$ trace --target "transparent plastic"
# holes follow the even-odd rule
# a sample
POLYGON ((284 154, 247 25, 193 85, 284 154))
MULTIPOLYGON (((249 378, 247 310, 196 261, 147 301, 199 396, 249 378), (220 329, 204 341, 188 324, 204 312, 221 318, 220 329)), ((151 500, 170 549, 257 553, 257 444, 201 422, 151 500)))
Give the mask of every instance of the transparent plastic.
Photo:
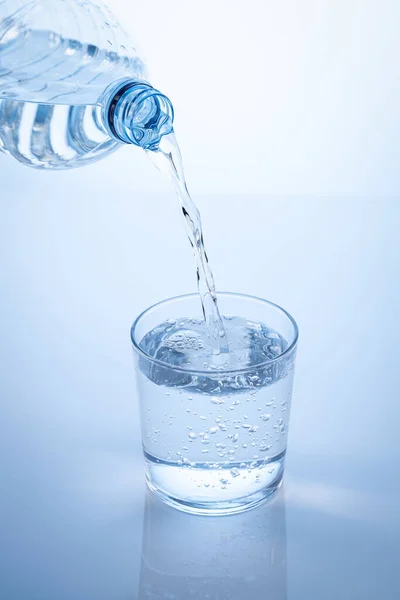
POLYGON ((0 4, 0 149, 27 165, 39 168, 69 168, 82 165, 98 160, 119 148, 122 143, 132 143, 148 149, 154 149, 163 135, 172 131, 173 111, 170 101, 145 81, 147 70, 131 40, 104 3, 85 0, 3 0, 0 4), (124 88, 124 98, 120 93, 124 88))

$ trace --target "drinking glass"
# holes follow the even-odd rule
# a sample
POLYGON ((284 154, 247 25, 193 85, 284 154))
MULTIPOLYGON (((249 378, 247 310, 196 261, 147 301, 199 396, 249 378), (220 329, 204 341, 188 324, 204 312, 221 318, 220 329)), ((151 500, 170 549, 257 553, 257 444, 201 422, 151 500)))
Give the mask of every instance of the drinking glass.
POLYGON ((166 321, 173 325, 183 319, 202 320, 202 311, 197 293, 163 301, 147 309, 137 318, 132 327, 131 336, 134 350, 146 477, 149 488, 166 503, 187 512, 208 515, 220 515, 238 512, 252 508, 267 500, 281 486, 284 470, 298 333, 298 328, 293 318, 279 306, 260 298, 232 293, 219 293, 219 311, 228 319, 232 316, 245 317, 248 322, 266 324, 269 329, 260 331, 269 347, 276 342, 277 354, 273 358, 242 368, 191 369, 187 364, 183 367, 167 363, 165 356, 154 358, 144 349, 143 338, 166 321))

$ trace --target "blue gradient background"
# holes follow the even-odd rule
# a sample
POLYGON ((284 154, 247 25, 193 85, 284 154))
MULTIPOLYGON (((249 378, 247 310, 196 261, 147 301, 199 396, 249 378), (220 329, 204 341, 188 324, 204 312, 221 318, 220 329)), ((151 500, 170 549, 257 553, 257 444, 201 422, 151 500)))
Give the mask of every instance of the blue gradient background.
POLYGON ((267 507, 243 517, 213 520, 212 544, 202 537, 203 520, 170 513, 145 497, 129 328, 139 311, 160 299, 196 289, 193 262, 173 194, 145 156, 130 147, 87 169, 57 174, 34 172, 1 155, 0 280, 1 292, 0 343, 0 596, 9 600, 146 599, 146 586, 156 572, 162 594, 179 588, 182 600, 188 598, 191 585, 205 578, 205 562, 219 565, 209 589, 243 599, 234 583, 239 560, 247 561, 245 583, 252 586, 252 598, 346 600, 398 597, 399 481, 399 260, 400 183, 399 178, 399 4, 393 1, 275 2, 206 2, 195 6, 181 1, 135 6, 121 0, 113 2, 127 21, 131 17, 154 74, 154 83, 171 95, 177 109, 177 127, 187 165, 189 183, 203 215, 207 246, 219 289, 254 294, 281 304, 296 317, 301 331, 291 424, 285 491, 277 501, 282 509, 267 507), (191 542, 183 552, 194 552, 192 566, 181 565, 175 537, 188 528, 191 542), (270 517, 279 521, 268 543, 263 538, 270 517), (229 538, 226 552, 214 554, 212 548, 229 538), (271 555, 284 557, 285 569, 275 567, 271 555), (263 560, 253 560, 250 549, 259 547, 263 560), (159 557, 160 546, 173 562, 164 564, 159 557), (143 27, 153 13, 153 30, 143 27), (182 574, 172 585, 171 572, 182 574))

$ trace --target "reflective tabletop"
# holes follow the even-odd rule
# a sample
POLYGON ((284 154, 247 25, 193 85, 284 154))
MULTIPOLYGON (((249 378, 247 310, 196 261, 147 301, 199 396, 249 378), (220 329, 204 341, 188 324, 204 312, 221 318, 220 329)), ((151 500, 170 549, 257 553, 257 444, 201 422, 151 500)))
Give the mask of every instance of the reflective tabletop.
MULTIPOLYGON (((19 490, 19 498, 11 497, 2 516, 2 547, 1 584, 5 599, 58 598, 67 600, 84 597, 92 599, 158 599, 215 598, 241 600, 249 595, 256 599, 346 598, 350 599, 382 597, 393 600, 398 597, 397 581, 399 521, 393 495, 360 491, 349 471, 346 483, 329 469, 313 466, 314 480, 288 476, 284 486, 270 503, 251 511, 228 517, 202 517, 185 514, 162 504, 133 479, 126 463, 124 471, 117 457, 92 463, 75 484, 60 485, 54 472, 48 482, 41 481, 40 490, 32 494, 32 473, 25 473, 25 489, 19 490), (322 470, 326 476, 326 483, 320 475, 322 470)), ((372 465, 371 470, 379 473, 379 465, 372 465)), ((364 484, 368 483, 370 473, 366 472, 364 484)))

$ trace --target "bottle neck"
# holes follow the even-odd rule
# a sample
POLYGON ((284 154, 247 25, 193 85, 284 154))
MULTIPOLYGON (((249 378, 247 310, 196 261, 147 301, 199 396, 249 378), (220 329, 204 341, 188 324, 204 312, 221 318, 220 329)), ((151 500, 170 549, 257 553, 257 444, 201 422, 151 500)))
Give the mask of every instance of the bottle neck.
POLYGON ((169 134, 173 131, 174 111, 171 101, 164 95, 147 83, 139 80, 131 80, 123 83, 113 90, 105 108, 104 121, 111 136, 121 142, 136 145, 146 150, 157 150, 162 137, 169 134))

